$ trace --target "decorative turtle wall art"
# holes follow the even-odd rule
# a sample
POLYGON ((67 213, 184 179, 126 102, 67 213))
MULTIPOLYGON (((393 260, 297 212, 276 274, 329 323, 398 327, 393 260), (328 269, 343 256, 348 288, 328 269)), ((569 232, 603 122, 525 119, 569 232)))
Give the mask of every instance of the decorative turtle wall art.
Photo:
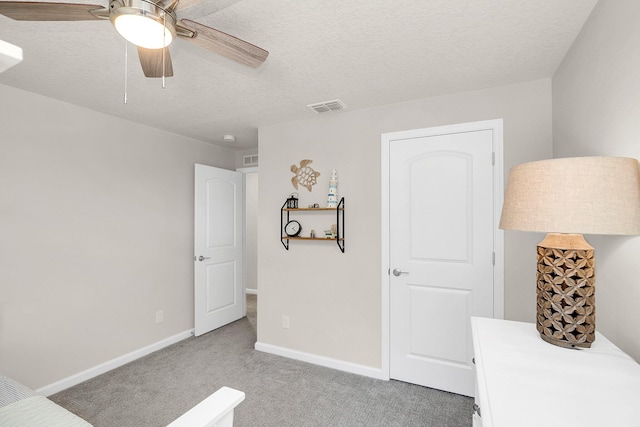
POLYGON ((317 183, 317 178, 321 173, 314 171, 311 167, 307 166, 313 161, 306 159, 300 161, 300 166, 292 165, 290 169, 295 174, 291 181, 295 189, 298 189, 299 185, 306 188, 310 193, 312 190, 312 186, 317 183))

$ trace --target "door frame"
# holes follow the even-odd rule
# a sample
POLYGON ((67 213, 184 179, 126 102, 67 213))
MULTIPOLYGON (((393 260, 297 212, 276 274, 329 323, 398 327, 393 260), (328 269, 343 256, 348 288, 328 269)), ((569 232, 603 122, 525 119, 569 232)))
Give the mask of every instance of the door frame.
POLYGON ((247 276, 246 272, 247 268, 247 232, 246 228, 247 218, 246 193, 246 175, 252 173, 259 173, 259 169, 258 166, 252 166, 250 167, 246 167, 236 168, 235 170, 243 174, 243 287, 245 295, 243 314, 246 315, 246 294, 252 294, 257 295, 257 290, 247 290, 247 276))
POLYGON ((389 239, 390 229, 389 196, 390 186, 390 146, 392 142, 397 140, 466 132, 489 130, 493 131, 494 153, 493 185, 494 197, 494 250, 495 254, 494 275, 494 318, 504 319, 504 232, 498 228, 504 196, 503 159, 503 119, 490 120, 442 126, 387 133, 381 134, 381 267, 381 330, 382 334, 381 343, 382 378, 390 380, 390 278, 389 271, 390 243, 389 239))

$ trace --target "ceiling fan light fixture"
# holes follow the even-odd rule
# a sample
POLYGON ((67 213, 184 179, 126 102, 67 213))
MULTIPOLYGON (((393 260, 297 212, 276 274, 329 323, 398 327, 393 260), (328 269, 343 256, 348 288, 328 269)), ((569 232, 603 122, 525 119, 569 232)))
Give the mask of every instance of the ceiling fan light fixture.
POLYGON ((167 12, 156 4, 146 0, 113 0, 110 4, 110 19, 118 32, 127 40, 137 46, 149 49, 161 49, 171 44, 176 34, 175 26, 176 20, 175 15, 171 12, 167 12))

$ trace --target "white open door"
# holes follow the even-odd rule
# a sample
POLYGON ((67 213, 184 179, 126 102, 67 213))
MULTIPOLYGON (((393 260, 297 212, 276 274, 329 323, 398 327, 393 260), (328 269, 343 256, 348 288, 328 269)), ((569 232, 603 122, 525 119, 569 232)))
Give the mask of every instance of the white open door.
POLYGON ((194 250, 195 300, 195 336, 200 335, 239 319, 245 315, 245 309, 243 279, 243 173, 195 164, 195 246, 194 250))
POLYGON ((387 134, 389 149, 389 277, 389 365, 391 378, 470 396, 474 395, 473 351, 470 326, 470 316, 494 317, 495 293, 502 290, 495 282, 495 245, 497 229, 494 187, 495 167, 492 160, 496 136, 493 128, 481 124, 477 129, 455 126, 387 134))

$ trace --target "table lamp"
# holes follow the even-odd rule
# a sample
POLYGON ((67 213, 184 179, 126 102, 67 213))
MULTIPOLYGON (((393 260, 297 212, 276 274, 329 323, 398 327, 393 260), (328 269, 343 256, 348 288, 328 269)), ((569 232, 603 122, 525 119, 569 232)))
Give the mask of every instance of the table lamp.
POLYGON ((640 173, 637 159, 616 157, 578 157, 552 159, 521 164, 511 169, 508 180, 500 224, 500 229, 545 232, 547 236, 537 245, 537 298, 536 327, 542 339, 552 344, 569 348, 589 348, 595 339, 595 264, 594 249, 584 238, 582 234, 639 235, 640 231, 640 173))

